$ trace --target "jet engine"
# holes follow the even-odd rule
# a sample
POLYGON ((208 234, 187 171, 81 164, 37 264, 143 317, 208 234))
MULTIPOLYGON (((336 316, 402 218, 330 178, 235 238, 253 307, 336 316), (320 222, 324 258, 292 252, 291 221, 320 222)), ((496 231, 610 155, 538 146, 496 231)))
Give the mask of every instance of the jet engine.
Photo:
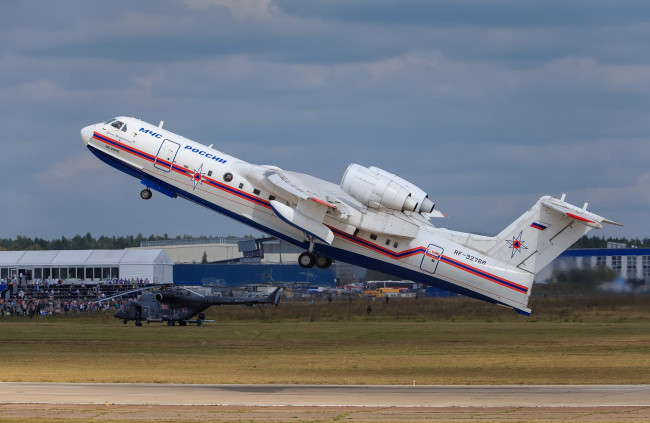
POLYGON ((431 213, 436 205, 428 199, 428 195, 421 189, 400 177, 375 167, 366 168, 357 164, 351 164, 345 172, 341 182, 341 188, 348 194, 367 206, 376 209, 381 205, 390 209, 404 211, 410 211, 422 213, 431 213))

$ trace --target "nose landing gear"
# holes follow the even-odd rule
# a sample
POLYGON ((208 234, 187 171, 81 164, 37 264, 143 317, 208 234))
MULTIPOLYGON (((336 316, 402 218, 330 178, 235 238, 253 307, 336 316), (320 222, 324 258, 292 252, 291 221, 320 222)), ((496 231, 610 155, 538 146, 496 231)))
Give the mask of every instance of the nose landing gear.
POLYGON ((150 189, 148 188, 146 188, 141 191, 140 195, 142 199, 147 200, 151 198, 152 197, 152 193, 150 189))

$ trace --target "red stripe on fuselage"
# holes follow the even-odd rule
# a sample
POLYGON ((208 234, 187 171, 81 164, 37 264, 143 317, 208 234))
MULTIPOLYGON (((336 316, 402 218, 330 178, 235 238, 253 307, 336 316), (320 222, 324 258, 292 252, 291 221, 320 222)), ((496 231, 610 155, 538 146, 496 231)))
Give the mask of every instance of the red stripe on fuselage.
MULTIPOLYGON (((396 260, 400 260, 420 254, 426 254, 426 249, 422 246, 416 247, 397 253, 391 251, 381 246, 349 234, 345 233, 330 226, 336 236, 354 243, 362 247, 396 260)), ((93 138, 99 141, 120 149, 122 151, 140 158, 143 158, 152 163, 156 162, 163 163, 176 173, 186 176, 193 177, 195 173, 126 144, 120 142, 101 134, 95 132, 93 138)), ((454 267, 516 291, 526 293, 528 288, 480 270, 459 262, 457 263, 446 256, 440 255, 437 259, 454 267)), ((202 178, 210 185, 224 192, 266 208, 271 209, 270 202, 254 197, 247 193, 224 184, 206 176, 202 178)), ((314 199, 314 201, 325 204, 332 207, 329 203, 326 203, 321 200, 314 199)))
MULTIPOLYGON (((192 178, 194 177, 194 172, 167 161, 126 144, 120 142, 101 134, 95 132, 93 138, 108 145, 110 145, 136 157, 143 158, 152 163, 156 162, 163 164, 178 174, 192 178)), ((203 180, 207 181, 210 185, 219 189, 225 192, 246 200, 269 209, 271 208, 269 202, 252 196, 243 191, 237 189, 221 183, 209 177, 203 176, 203 180)))
POLYGON ((458 269, 482 278, 486 280, 506 287, 520 293, 528 293, 528 288, 522 285, 512 282, 469 265, 455 260, 443 255, 438 256, 427 253, 425 248, 421 246, 409 249, 399 253, 395 253, 383 247, 355 236, 345 233, 330 226, 328 226, 336 235, 360 246, 371 250, 396 260, 400 260, 415 255, 422 254, 436 259, 452 266, 458 269))

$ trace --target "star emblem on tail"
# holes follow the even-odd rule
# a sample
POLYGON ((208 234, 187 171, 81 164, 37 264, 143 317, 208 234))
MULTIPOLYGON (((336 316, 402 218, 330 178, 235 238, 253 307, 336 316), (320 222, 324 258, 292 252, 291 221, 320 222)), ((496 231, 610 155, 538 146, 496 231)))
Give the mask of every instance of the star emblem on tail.
POLYGON ((523 231, 520 231, 519 235, 516 237, 513 236, 512 240, 505 240, 509 243, 509 247, 512 251, 511 254, 511 258, 513 258, 516 253, 520 251, 520 254, 523 249, 529 249, 524 245, 525 241, 523 240, 522 239, 522 235, 523 231))

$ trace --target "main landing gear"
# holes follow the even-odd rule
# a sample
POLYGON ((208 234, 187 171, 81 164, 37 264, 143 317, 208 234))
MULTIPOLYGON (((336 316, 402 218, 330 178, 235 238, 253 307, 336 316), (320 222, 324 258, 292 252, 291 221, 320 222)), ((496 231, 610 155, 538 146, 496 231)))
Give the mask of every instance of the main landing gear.
POLYGON ((147 200, 151 198, 152 197, 152 193, 150 189, 148 188, 146 188, 141 191, 140 195, 142 199, 147 200))
POLYGON ((310 268, 315 265, 319 268, 324 269, 328 268, 332 263, 332 259, 328 257, 313 254, 312 252, 306 251, 299 255, 298 261, 299 265, 304 268, 310 268))

